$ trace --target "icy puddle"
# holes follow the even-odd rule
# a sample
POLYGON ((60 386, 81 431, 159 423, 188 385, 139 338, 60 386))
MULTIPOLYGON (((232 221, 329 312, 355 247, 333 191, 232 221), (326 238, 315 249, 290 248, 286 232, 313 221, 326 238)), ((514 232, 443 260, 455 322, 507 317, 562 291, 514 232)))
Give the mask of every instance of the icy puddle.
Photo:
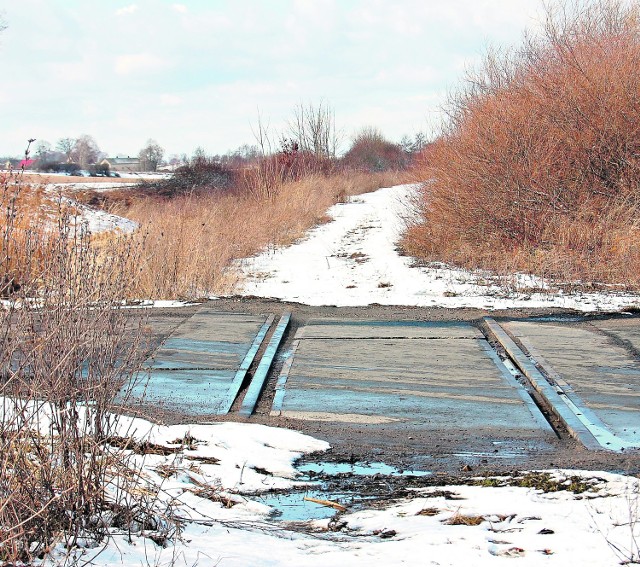
POLYGON ((378 474, 392 476, 430 476, 432 472, 411 470, 404 470, 396 468, 381 462, 367 463, 333 463, 325 462, 323 463, 306 463, 296 468, 310 477, 320 475, 318 474, 331 475, 347 474, 358 475, 374 475, 378 474))
POLYGON ((267 493, 255 498, 260 502, 272 508, 271 517, 279 521, 288 522, 302 522, 330 518, 337 512, 346 509, 352 512, 362 509, 365 505, 378 499, 383 495, 369 490, 364 494, 359 490, 353 489, 339 490, 330 487, 332 478, 357 476, 372 477, 378 475, 382 477, 419 477, 430 476, 432 472, 400 469, 381 462, 365 463, 338 463, 323 462, 319 463, 305 463, 295 468, 304 474, 297 479, 314 483, 302 491, 282 493, 267 493), (324 505, 312 500, 324 501, 324 505))

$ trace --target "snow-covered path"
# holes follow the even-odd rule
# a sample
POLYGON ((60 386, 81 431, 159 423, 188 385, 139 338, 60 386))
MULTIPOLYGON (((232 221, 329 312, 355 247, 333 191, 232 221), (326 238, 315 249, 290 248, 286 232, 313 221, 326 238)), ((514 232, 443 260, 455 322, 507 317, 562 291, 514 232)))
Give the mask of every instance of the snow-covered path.
POLYGON ((334 221, 312 229, 302 241, 289 247, 266 251, 256 257, 242 260, 239 265, 246 278, 241 294, 276 298, 313 305, 354 306, 372 304, 456 307, 474 307, 494 309, 521 307, 565 307, 584 311, 616 310, 640 301, 637 296, 614 294, 581 294, 573 295, 529 293, 527 287, 539 287, 541 282, 524 276, 519 277, 522 293, 507 293, 505 289, 487 279, 485 274, 475 274, 441 265, 416 267, 412 258, 400 256, 395 248, 403 227, 403 217, 409 213, 408 203, 415 186, 401 185, 354 197, 348 203, 335 205, 328 212, 334 221))

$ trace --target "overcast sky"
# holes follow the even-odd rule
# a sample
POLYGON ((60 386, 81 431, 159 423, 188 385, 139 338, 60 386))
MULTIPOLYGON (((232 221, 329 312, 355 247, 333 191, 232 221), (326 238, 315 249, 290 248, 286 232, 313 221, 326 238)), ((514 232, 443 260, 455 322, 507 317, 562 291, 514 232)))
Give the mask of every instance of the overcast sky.
POLYGON ((0 13, 8 28, 0 34, 0 155, 19 155, 29 137, 54 143, 60 138, 91 134, 107 154, 136 154, 148 138, 155 138, 168 153, 191 153, 199 145, 210 153, 220 153, 254 141, 253 132, 259 112, 275 131, 282 129, 296 104, 326 102, 335 110, 336 123, 347 139, 362 126, 376 126, 392 141, 428 128, 436 121, 447 90, 455 86, 467 65, 476 63, 488 44, 507 45, 518 42, 524 29, 535 27, 540 18, 540 0, 183 0, 179 3, 168 0, 0 0, 0 13))

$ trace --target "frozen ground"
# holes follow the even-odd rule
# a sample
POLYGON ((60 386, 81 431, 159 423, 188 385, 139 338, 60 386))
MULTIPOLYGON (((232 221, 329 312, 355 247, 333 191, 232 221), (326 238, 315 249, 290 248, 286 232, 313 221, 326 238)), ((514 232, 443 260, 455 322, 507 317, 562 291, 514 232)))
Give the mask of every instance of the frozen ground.
POLYGON ((573 295, 546 293, 531 293, 528 289, 541 288, 545 283, 526 276, 513 277, 510 284, 523 291, 514 292, 483 274, 476 274, 442 265, 416 267, 412 258, 400 256, 395 247, 403 227, 403 218, 410 214, 407 205, 416 186, 401 185, 354 197, 348 203, 335 205, 328 213, 334 220, 310 231, 302 241, 289 247, 265 250, 261 255, 241 261, 239 265, 246 278, 242 291, 243 295, 270 297, 312 305, 356 306, 372 304, 438 307, 474 307, 492 309, 550 307, 572 308, 583 311, 614 310, 640 303, 639 296, 611 293, 581 293, 573 295))
POLYGON ((383 509, 366 509, 351 513, 347 510, 338 519, 312 521, 294 528, 270 518, 271 509, 259 501, 258 492, 295 487, 297 472, 292 463, 305 452, 326 450, 327 444, 293 431, 252 424, 224 423, 205 425, 159 427, 138 419, 121 423, 126 430, 155 443, 172 446, 186 435, 196 438, 189 447, 171 456, 146 455, 143 479, 160 487, 160 508, 171 500, 175 515, 182 518, 182 533, 163 549, 147 537, 115 532, 107 548, 95 557, 98 548, 84 550, 84 559, 95 565, 212 565, 227 566, 318 565, 361 566, 380 565, 499 566, 508 558, 517 558, 517 565, 533 565, 598 567, 619 565, 621 560, 637 557, 640 526, 638 519, 638 479, 605 473, 553 471, 558 479, 577 474, 593 487, 580 495, 565 491, 545 493, 538 489, 517 487, 445 486, 416 489, 415 497, 400 500, 383 509), (201 489, 211 487, 221 502, 211 497, 212 492, 201 489), (162 471, 173 471, 167 479, 158 473, 162 471), (483 517, 470 523, 468 517, 483 517))

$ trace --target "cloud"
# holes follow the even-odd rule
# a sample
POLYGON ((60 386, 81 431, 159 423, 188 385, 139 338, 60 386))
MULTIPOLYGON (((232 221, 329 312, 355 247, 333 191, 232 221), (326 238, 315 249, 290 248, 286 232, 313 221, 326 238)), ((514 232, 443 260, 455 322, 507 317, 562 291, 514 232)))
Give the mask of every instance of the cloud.
POLYGON ((180 105, 183 101, 182 97, 176 95, 168 94, 162 94, 160 97, 160 104, 163 106, 176 106, 180 105))
POLYGON ((130 5, 116 10, 116 15, 119 16, 130 14, 132 14, 138 10, 138 8, 137 4, 132 4, 130 5))
POLYGON ((185 13, 189 10, 188 9, 184 4, 182 4, 177 3, 172 5, 172 8, 176 11, 180 13, 185 13))
POLYGON ((120 75, 130 75, 136 73, 141 73, 145 74, 152 73, 166 69, 169 65, 168 61, 149 53, 137 53, 135 54, 126 54, 117 57, 115 61, 115 72, 120 75))

